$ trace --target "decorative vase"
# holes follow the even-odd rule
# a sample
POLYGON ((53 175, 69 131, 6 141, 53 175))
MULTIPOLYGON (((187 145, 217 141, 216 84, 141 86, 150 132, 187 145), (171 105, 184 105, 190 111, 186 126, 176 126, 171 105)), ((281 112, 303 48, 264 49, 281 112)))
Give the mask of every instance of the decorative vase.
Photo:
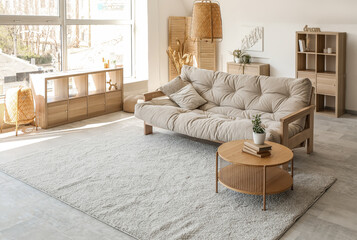
POLYGON ((236 56, 234 56, 234 62, 236 63, 240 63, 240 58, 236 56))
POLYGON ((254 143, 260 145, 264 144, 265 139, 266 135, 265 131, 264 133, 257 133, 253 132, 253 139, 254 143))

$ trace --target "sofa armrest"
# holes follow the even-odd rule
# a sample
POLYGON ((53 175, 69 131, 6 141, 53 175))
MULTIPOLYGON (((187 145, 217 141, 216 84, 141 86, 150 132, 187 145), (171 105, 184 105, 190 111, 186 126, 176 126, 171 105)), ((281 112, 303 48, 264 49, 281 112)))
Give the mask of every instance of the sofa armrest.
POLYGON ((153 99, 153 98, 162 97, 160 96, 165 96, 165 94, 163 92, 159 91, 154 91, 152 92, 144 93, 144 101, 149 101, 153 99))
POLYGON ((288 124, 292 122, 307 116, 307 115, 314 114, 315 105, 311 105, 310 106, 303 108, 297 111, 282 118, 279 120, 284 124, 288 124))
POLYGON ((310 105, 310 106, 304 108, 294 113, 288 115, 280 119, 280 120, 282 124, 282 144, 292 149, 302 144, 307 140, 307 152, 310 153, 313 151, 313 139, 314 117, 314 111, 315 107, 314 105, 310 105), (306 120, 305 129, 301 132, 289 138, 289 124, 299 119, 304 118, 305 116, 306 120))

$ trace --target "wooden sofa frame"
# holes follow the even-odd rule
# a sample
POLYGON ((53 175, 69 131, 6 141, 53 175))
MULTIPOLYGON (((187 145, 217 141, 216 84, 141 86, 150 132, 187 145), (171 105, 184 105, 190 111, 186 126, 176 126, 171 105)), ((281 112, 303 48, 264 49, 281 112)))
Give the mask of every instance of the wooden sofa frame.
MULTIPOLYGON (((309 154, 313 152, 313 145, 314 123, 314 114, 315 106, 311 103, 312 101, 310 99, 310 106, 303 108, 296 112, 286 116, 280 119, 281 123, 281 135, 280 133, 281 140, 281 144, 290 148, 291 149, 299 147, 303 147, 307 146, 307 153, 309 154), (303 131, 289 138, 288 127, 290 123, 303 118, 307 118, 306 119, 305 127, 303 131)), ((158 91, 149 92, 144 94, 144 101, 149 101, 155 98, 165 96, 164 92, 158 91)), ((152 134, 153 130, 153 126, 148 124, 144 122, 144 135, 152 134)), ((312 88, 311 97, 312 98, 314 92, 314 88, 312 88)))

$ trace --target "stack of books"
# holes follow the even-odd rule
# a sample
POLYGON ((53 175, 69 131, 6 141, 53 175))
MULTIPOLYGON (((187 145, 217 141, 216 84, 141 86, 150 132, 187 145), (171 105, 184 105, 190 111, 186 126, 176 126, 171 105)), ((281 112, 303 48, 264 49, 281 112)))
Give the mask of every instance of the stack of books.
POLYGON ((271 155, 270 151, 272 147, 271 145, 267 144, 257 145, 256 143, 255 145, 253 141, 245 141, 244 144, 242 151, 249 154, 256 156, 261 158, 266 157, 271 155))

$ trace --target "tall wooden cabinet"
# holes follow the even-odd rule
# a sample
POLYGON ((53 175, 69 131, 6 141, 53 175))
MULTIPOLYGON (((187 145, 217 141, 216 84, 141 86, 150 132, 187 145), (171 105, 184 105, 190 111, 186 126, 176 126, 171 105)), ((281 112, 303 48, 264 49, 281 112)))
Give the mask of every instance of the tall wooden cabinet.
POLYGON ((30 74, 31 85, 35 100, 36 111, 39 121, 40 128, 48 128, 91 117, 122 110, 123 98, 123 68, 115 68, 111 69, 104 69, 93 71, 75 71, 46 74, 30 74), (106 83, 110 80, 117 85, 117 89, 111 87, 106 83))
POLYGON ((321 113, 325 113, 332 116, 339 117, 345 112, 345 101, 346 49, 346 33, 342 32, 296 32, 296 77, 301 78, 309 78, 315 88, 315 98, 316 112, 321 113), (305 51, 303 51, 302 47, 306 47, 305 51), (325 51, 330 48, 330 52, 325 51))
MULTIPOLYGON (((194 41, 190 39, 191 25, 192 17, 182 17, 170 16, 168 22, 169 20, 169 45, 172 49, 176 50, 178 49, 176 41, 180 39, 181 43, 186 40, 186 46, 187 52, 193 53, 196 59, 197 63, 197 67, 204 69, 212 70, 216 70, 216 42, 204 41, 194 41)), ((173 64, 169 58, 169 80, 173 79, 178 75, 173 64)))

